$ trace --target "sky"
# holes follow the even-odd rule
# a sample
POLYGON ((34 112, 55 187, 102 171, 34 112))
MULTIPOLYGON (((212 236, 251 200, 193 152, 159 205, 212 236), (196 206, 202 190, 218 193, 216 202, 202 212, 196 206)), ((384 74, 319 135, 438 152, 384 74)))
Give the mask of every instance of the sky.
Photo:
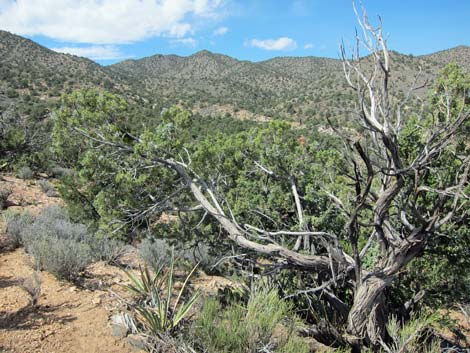
MULTIPOLYGON (((338 58, 338 47, 342 40, 347 44, 352 43, 357 23, 351 0, 109 0, 0 0, 0 28, 31 39, 56 51, 87 57, 101 64, 106 65, 127 59, 136 59, 157 54, 174 54, 186 56, 204 49, 217 53, 225 54, 242 60, 259 61, 278 56, 317 56, 338 58)), ((372 23, 377 23, 379 14, 382 18, 384 32, 388 34, 388 47, 405 54, 421 55, 461 45, 470 45, 470 0, 363 0, 363 4, 372 23)))

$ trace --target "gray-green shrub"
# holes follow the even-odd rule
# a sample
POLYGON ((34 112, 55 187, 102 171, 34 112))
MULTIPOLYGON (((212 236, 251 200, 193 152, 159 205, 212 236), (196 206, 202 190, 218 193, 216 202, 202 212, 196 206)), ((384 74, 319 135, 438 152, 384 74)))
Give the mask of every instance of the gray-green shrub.
POLYGON ((61 167, 55 166, 57 167, 52 167, 49 172, 52 177, 56 178, 60 178, 66 176, 70 176, 74 174, 73 170, 71 169, 61 167))
POLYGON ((86 238, 86 242, 90 248, 92 255, 94 260, 104 261, 111 264, 116 262, 120 256, 124 253, 125 245, 122 241, 104 236, 99 237, 93 234, 89 233, 86 238))
POLYGON ((6 208, 7 206, 7 202, 8 198, 11 194, 12 193, 11 189, 7 188, 4 188, 0 189, 0 210, 2 210, 6 208))
POLYGON ((52 206, 44 209, 22 233, 21 238, 26 251, 33 256, 36 267, 50 272, 60 279, 72 280, 93 261, 92 251, 86 241, 89 235, 85 225, 72 223, 69 218, 65 210, 56 206, 52 206))
POLYGON ((188 265, 190 269, 197 265, 207 273, 211 272, 211 267, 218 261, 210 253, 207 245, 203 243, 199 243, 196 245, 188 248, 172 247, 168 241, 164 239, 153 239, 145 238, 138 246, 140 256, 148 266, 155 267, 163 265, 168 265, 170 256, 173 248, 175 258, 179 264, 188 265))
POLYGON ((16 174, 18 178, 26 180, 26 179, 30 179, 34 176, 33 172, 30 167, 26 166, 23 166, 17 170, 16 174))
POLYGON ((91 251, 87 244, 69 239, 58 238, 38 237, 38 238, 30 240, 27 247, 27 251, 34 257, 36 268, 48 271, 60 279, 74 280, 78 274, 84 270, 92 261, 91 251))
POLYGON ((46 180, 40 180, 39 179, 38 184, 43 192, 48 196, 50 197, 54 197, 58 196, 58 194, 54 187, 51 183, 46 180))
POLYGON ((15 248, 23 245, 22 235, 25 230, 33 223, 34 217, 27 212, 21 213, 15 213, 9 212, 5 213, 4 217, 6 225, 6 234, 10 241, 10 245, 15 248))
POLYGON ((123 243, 105 237, 99 238, 90 232, 85 225, 72 222, 65 209, 57 206, 44 208, 38 216, 34 217, 27 213, 6 215, 7 227, 7 234, 15 246, 23 245, 26 251, 33 257, 36 267, 50 272, 59 278, 63 279, 72 280, 92 262, 102 260, 113 263, 122 252, 123 243))
POLYGON ((171 256, 171 252, 172 248, 168 245, 166 241, 161 239, 150 239, 146 238, 140 243, 138 247, 140 256, 145 262, 149 266, 153 268, 157 268, 163 265, 168 265, 171 256))

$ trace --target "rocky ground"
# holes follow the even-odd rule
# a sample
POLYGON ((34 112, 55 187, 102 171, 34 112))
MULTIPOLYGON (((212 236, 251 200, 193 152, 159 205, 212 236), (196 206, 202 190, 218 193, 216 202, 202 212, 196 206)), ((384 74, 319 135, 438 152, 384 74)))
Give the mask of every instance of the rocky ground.
MULTIPOLYGON (((30 296, 22 287, 26 281, 32 281, 34 274, 32 259, 21 249, 11 249, 5 234, 4 218, 0 214, 0 353, 56 353, 69 352, 104 353, 108 352, 123 353, 139 351, 132 336, 128 337, 113 325, 113 320, 125 305, 122 299, 129 295, 123 285, 128 280, 122 268, 99 262, 88 267, 78 284, 58 280, 50 274, 43 271, 39 273, 41 284, 41 293, 35 306, 31 305, 30 296)), ((0 175, 0 188, 8 188, 13 192, 8 199, 9 211, 28 211, 35 214, 45 207, 62 203, 60 198, 47 196, 40 188, 37 181, 27 181, 5 175, 0 175)), ((199 273, 192 285, 210 293, 232 283, 223 277, 209 276, 199 273)), ((124 266, 131 265, 135 268, 139 261, 135 253, 130 249, 123 258, 124 266)))
MULTIPOLYGON (((25 280, 30 281, 33 277, 34 271, 31 260, 23 249, 10 250, 4 232, 3 217, 0 217, 0 352, 36 353, 83 352, 103 353, 108 352, 125 353, 134 351, 133 347, 128 344, 125 338, 113 336, 109 318, 120 305, 118 298, 113 293, 113 287, 124 290, 119 284, 124 275, 120 269, 100 263, 94 265, 86 272, 85 277, 102 283, 102 288, 93 290, 75 286, 68 282, 58 280, 49 273, 40 272, 41 292, 36 306, 30 305, 30 296, 22 287, 25 280), (114 280, 109 283, 103 283, 110 278, 114 280)), ((28 210, 32 213, 37 213, 41 208, 62 202, 59 198, 45 196, 35 181, 25 181, 9 176, 2 176, 1 185, 12 190, 12 194, 9 198, 11 210, 28 210)))

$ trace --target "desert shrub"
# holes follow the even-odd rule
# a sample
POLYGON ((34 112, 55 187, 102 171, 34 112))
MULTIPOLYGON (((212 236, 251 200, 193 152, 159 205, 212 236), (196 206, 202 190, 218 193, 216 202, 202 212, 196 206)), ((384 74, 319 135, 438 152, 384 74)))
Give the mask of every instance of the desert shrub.
POLYGON ((23 166, 17 170, 16 174, 18 178, 26 180, 27 179, 31 179, 33 176, 33 172, 30 167, 26 166, 23 166))
POLYGON ((64 176, 69 176, 73 175, 73 170, 71 169, 61 167, 55 166, 57 167, 52 167, 49 172, 52 177, 56 178, 60 178, 64 176))
POLYGON ((86 242, 89 246, 94 260, 104 261, 108 263, 115 263, 118 259, 123 253, 125 248, 125 244, 122 241, 104 236, 99 237, 93 234, 89 234, 86 238, 86 242))
POLYGON ((32 276, 28 278, 25 278, 20 285, 21 288, 29 294, 30 298, 30 303, 32 306, 36 306, 41 293, 41 289, 42 281, 38 272, 34 272, 32 276))
MULTIPOLYGON (((87 227, 84 225, 71 222, 66 210, 59 206, 52 206, 43 209, 39 215, 35 219, 32 225, 25 230, 24 235, 29 241, 29 238, 42 237, 54 239, 69 239, 78 242, 85 242, 89 235, 87 227)), ((24 247, 28 247, 26 243, 24 247)))
POLYGON ((201 312, 195 321, 193 327, 197 345, 204 351, 217 353, 230 351, 236 353, 258 352, 263 350, 289 353, 309 351, 308 345, 298 337, 293 334, 297 321, 292 313, 292 306, 278 297, 277 290, 264 286, 253 290, 246 306, 247 307, 234 303, 224 308, 220 302, 215 299, 208 299, 204 304, 201 312), (278 329, 285 334, 276 334, 278 329))
POLYGON ((245 314, 245 310, 243 307, 234 305, 223 310, 221 304, 216 299, 210 298, 205 302, 201 312, 195 323, 195 331, 199 341, 199 345, 204 349, 211 352, 223 352, 225 348, 229 352, 244 352, 248 342, 249 333, 243 323, 245 314))
POLYGON ((55 238, 40 237, 29 240, 27 247, 27 251, 34 257, 36 268, 48 271, 60 279, 74 280, 79 273, 85 269, 87 265, 91 263, 92 259, 89 247, 85 244, 71 239, 55 238))
MULTIPOLYGON (((435 329, 441 325, 442 318, 436 313, 430 315, 422 313, 414 313, 411 319, 404 324, 394 317, 389 320, 386 326, 390 339, 386 342, 381 343, 382 347, 375 350, 367 349, 363 353, 371 353, 375 352, 382 353, 437 353, 443 351, 441 347, 441 339, 434 333, 435 329)), ((351 353, 351 348, 344 348, 335 350, 336 353, 351 353)), ((455 348, 456 353, 461 351, 455 348)), ((455 352, 452 348, 449 352, 455 352)))
POLYGON ((91 262, 101 260, 112 264, 122 253, 125 245, 117 240, 104 237, 97 237, 89 231, 85 225, 71 222, 66 210, 57 206, 45 208, 36 218, 25 212, 20 214, 9 213, 5 215, 7 226, 7 234, 15 247, 23 245, 26 251, 33 256, 35 264, 38 268, 46 270, 57 276, 58 278, 72 280, 91 262))
POLYGON ((57 196, 57 193, 54 187, 51 183, 46 180, 40 180, 39 179, 38 184, 43 192, 48 196, 50 197, 54 197, 57 196))
POLYGON ((18 231, 21 241, 24 246, 26 251, 34 258, 34 262, 37 268, 46 270, 61 279, 73 280, 89 264, 93 261, 92 250, 87 242, 89 235, 86 225, 77 224, 70 221, 66 211, 59 207, 55 206, 46 208, 24 229, 18 231))
POLYGON ((13 213, 9 212, 4 215, 6 226, 6 234, 10 241, 12 246, 16 248, 23 244, 22 235, 25 230, 33 223, 34 219, 28 212, 20 213, 13 213))
POLYGON ((209 274, 214 272, 213 266, 216 264, 218 259, 211 253, 209 245, 205 243, 199 242, 197 244, 184 249, 180 249, 176 251, 177 258, 190 265, 191 268, 197 265, 200 269, 204 270, 204 272, 209 274))
POLYGON ((6 188, 2 188, 1 190, 0 188, 0 210, 2 210, 7 207, 7 201, 12 192, 10 189, 6 188))
POLYGON ((285 343, 279 347, 278 352, 281 353, 292 353, 297 352, 301 353, 306 352, 304 353, 310 352, 310 350, 308 344, 303 340, 299 337, 294 335, 291 335, 285 343))
POLYGON ((157 268, 163 265, 167 265, 171 252, 171 248, 165 240, 159 239, 150 239, 146 238, 140 243, 138 247, 140 256, 144 261, 147 265, 153 268, 157 268))
POLYGON ((419 352, 428 353, 439 352, 439 340, 436 339, 433 332, 441 319, 440 314, 433 314, 431 315, 415 313, 411 319, 403 325, 394 317, 390 319, 387 325, 387 330, 391 338, 391 342, 386 345, 384 352, 399 353, 406 353, 419 352))

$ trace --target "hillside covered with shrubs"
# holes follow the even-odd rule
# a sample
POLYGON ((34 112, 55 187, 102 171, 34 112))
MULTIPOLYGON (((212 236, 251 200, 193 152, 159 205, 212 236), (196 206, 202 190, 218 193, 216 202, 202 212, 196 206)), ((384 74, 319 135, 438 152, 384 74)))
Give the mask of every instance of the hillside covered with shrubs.
MULTIPOLYGON (((20 37, 0 31, 0 204, 6 242, 0 254, 23 249, 35 274, 20 286, 30 297, 25 316, 41 313, 41 277, 46 273, 83 291, 108 290, 120 304, 109 313, 113 335, 130 340, 133 346, 149 352, 284 352, 374 352, 395 353, 461 351, 469 348, 470 282, 470 84, 468 46, 414 58, 390 51, 380 29, 368 26, 366 15, 359 22, 366 30, 358 45, 366 43, 367 55, 342 52, 342 60, 284 57, 253 63, 203 51, 188 57, 158 55, 104 67, 82 58, 56 53, 20 37), (41 191, 54 205, 31 212, 10 186, 14 177, 41 191), (98 263, 120 274, 118 290, 103 277, 94 278, 90 269, 98 263), (199 284, 203 277, 224 283, 209 289, 199 284)), ((1 311, 2 318, 18 317, 1 311)))

